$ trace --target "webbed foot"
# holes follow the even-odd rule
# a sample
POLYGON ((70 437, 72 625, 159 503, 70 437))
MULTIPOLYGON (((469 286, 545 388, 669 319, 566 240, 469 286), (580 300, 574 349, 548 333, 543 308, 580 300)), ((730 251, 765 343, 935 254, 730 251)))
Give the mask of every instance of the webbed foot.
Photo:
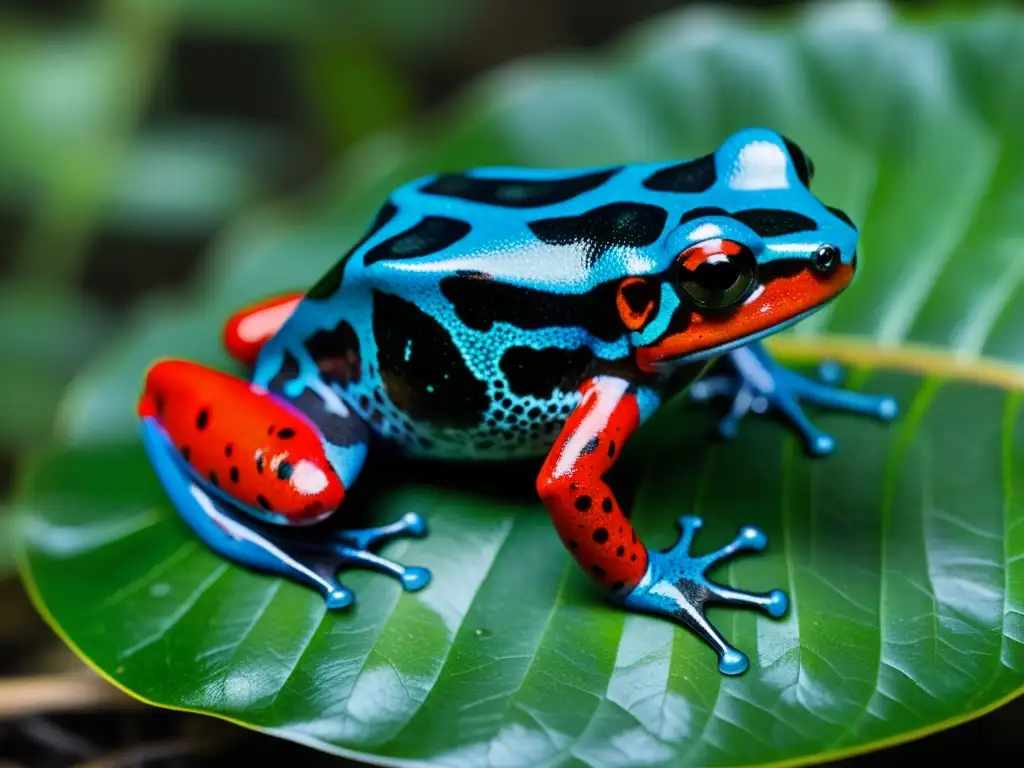
POLYGON ((896 417, 898 410, 895 399, 889 396, 867 395, 834 387, 841 377, 841 370, 833 363, 825 363, 820 367, 821 382, 812 380, 787 370, 774 361, 760 344, 752 344, 729 353, 728 358, 734 369, 734 373, 712 375, 693 383, 690 396, 699 403, 720 397, 732 398, 732 404, 729 412, 718 425, 718 433, 726 439, 736 434, 740 421, 750 412, 761 414, 773 409, 796 431, 811 454, 821 456, 831 453, 835 447, 835 439, 813 425, 800 404, 807 402, 833 409, 862 414, 888 421, 896 417))
POLYGON ((752 593, 725 587, 709 580, 705 574, 713 566, 744 552, 761 552, 767 544, 767 537, 759 528, 744 526, 733 541, 715 552, 695 558, 690 552, 696 532, 702 525, 701 518, 685 516, 678 519, 681 535, 675 545, 666 552, 649 551, 649 565, 644 578, 624 599, 625 606, 635 611, 664 615, 677 621, 696 633, 718 653, 720 672, 727 675, 740 675, 747 669, 749 663, 746 655, 730 645, 706 617, 705 610, 708 605, 716 604, 759 609, 775 619, 783 616, 788 609, 788 598, 782 590, 776 590, 766 593, 752 593))
POLYGON ((197 477, 177 452, 163 428, 151 417, 141 420, 142 440, 157 475, 178 512, 194 532, 214 551, 228 559, 254 569, 281 575, 314 588, 322 594, 330 611, 346 607, 354 602, 354 594, 337 578, 340 570, 356 568, 371 569, 396 577, 407 591, 417 591, 429 584, 430 574, 425 568, 403 566, 369 551, 389 540, 403 536, 422 537, 427 531, 420 515, 410 513, 391 525, 356 531, 326 531, 321 524, 314 527, 286 527, 263 522, 237 511, 223 492, 197 477))

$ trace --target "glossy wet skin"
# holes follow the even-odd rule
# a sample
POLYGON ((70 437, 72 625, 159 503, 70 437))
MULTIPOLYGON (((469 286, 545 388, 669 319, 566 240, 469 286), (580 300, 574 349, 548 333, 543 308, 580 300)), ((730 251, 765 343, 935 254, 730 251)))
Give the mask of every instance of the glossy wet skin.
POLYGON ((429 575, 370 554, 370 545, 398 535, 424 535, 424 522, 416 516, 363 533, 324 531, 324 548, 291 539, 279 530, 322 522, 343 504, 371 449, 384 442, 408 455, 455 460, 545 457, 535 485, 557 533, 577 563, 606 594, 629 609, 664 614, 694 630, 717 650, 723 673, 738 674, 748 663, 702 615, 707 601, 754 607, 779 618, 788 604, 782 592, 747 593, 716 585, 703 575, 714 562, 766 545, 764 534, 749 525, 719 553, 695 558, 689 548, 698 523, 687 518, 679 545, 667 553, 647 550, 605 479, 636 430, 666 401, 704 372, 708 359, 727 354, 737 371, 708 385, 736 399, 726 420, 734 424, 756 396, 774 404, 818 453, 832 449, 799 409, 798 398, 889 418, 896 412, 891 400, 830 389, 782 370, 753 342, 809 315, 850 285, 856 262, 857 231, 846 215, 821 203, 809 189, 814 166, 796 145, 770 130, 750 129, 733 134, 713 153, 691 160, 570 171, 498 168, 439 174, 410 182, 391 193, 365 235, 310 290, 263 301, 236 314, 225 327, 225 346, 252 371, 250 382, 186 361, 165 361, 151 367, 139 408, 145 445, 178 510, 205 542, 228 558, 290 576, 321 590, 330 606, 345 606, 352 600, 331 569, 341 563, 384 570, 413 590, 425 586, 429 575), (239 522, 233 511, 275 526, 239 522))
POLYGON ((671 371, 785 327, 839 294, 852 278, 857 232, 845 215, 822 204, 809 189, 813 167, 801 149, 771 131, 753 129, 730 136, 714 153, 691 161, 563 171, 498 168, 426 177, 393 191, 363 240, 310 291, 286 324, 261 352, 252 379, 261 386, 313 389, 329 400, 334 390, 376 432, 413 456, 500 459, 544 455, 579 399, 578 386, 602 370, 626 377, 637 385, 644 419, 669 393, 666 382, 671 371), (710 296, 730 274, 752 278, 742 301, 724 305, 710 296), (818 270, 815 256, 828 247, 833 256, 818 270))

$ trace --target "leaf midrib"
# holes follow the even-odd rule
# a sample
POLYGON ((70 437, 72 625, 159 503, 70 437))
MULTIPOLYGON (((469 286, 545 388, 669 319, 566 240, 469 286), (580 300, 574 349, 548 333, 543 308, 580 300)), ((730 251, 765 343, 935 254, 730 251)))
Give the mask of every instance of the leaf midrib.
POLYGON ((881 345, 863 337, 834 334, 824 334, 819 336, 797 337, 790 335, 780 335, 769 338, 765 345, 780 359, 798 363, 808 363, 829 360, 852 367, 908 374, 924 379, 978 384, 1010 391, 1024 391, 1024 366, 982 355, 962 354, 934 345, 903 343, 891 345, 881 345))

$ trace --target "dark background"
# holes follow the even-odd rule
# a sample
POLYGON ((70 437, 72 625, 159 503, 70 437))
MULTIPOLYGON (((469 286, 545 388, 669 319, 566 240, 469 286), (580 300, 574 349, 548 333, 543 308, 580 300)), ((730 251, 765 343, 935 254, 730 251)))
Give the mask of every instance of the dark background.
MULTIPOLYGON (((0 545, 8 537, 3 502, 10 493, 17 457, 46 442, 62 388, 118 326, 133 303, 156 292, 178 290, 188 284, 210 242, 228 217, 244 207, 301 189, 341 154, 375 132, 430 113, 476 76, 504 62, 533 54, 601 46, 637 22, 689 3, 658 0, 350 0, 336 2, 224 0, 180 0, 190 10, 189 22, 168 30, 161 0, 3 0, 0 4, 0 360, 0 545), (129 59, 110 74, 113 103, 91 124, 88 83, 53 97, 55 151, 32 152, 3 129, 5 109, 18 109, 4 88, 26 88, 33 93, 73 78, 77 68, 67 41, 98 23, 133 41, 129 59), (111 158, 139 155, 141 168, 155 174, 208 149, 210 135, 217 135, 228 156, 212 156, 205 171, 219 173, 220 192, 196 202, 185 187, 143 203, 121 201, 111 158), (80 101, 76 112, 59 100, 80 101)), ((338 764, 338 760, 205 718, 135 707, 97 693, 89 707, 65 706, 0 721, 0 765, 71 765, 102 755, 122 755, 124 765, 189 765, 260 758, 338 764)), ((35 615, 11 573, 10 557, 0 546, 0 693, 6 682, 68 676, 81 667, 35 615)), ((969 725, 843 765, 894 765, 969 748, 982 758, 1024 750, 1018 722, 1024 721, 1024 705, 1016 703, 969 725)), ((794 3, 750 1, 731 5, 775 7, 794 3)), ((902 2, 923 10, 930 2, 902 2)))

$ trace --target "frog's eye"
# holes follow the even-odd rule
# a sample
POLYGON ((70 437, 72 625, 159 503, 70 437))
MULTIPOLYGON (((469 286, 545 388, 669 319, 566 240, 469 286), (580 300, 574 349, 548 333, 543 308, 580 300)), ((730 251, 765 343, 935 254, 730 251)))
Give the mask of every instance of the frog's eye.
POLYGON ((730 240, 712 240, 697 245, 683 252, 679 257, 680 267, 676 282, 682 294, 700 310, 714 311, 727 309, 737 305, 749 297, 757 285, 757 270, 756 259, 748 247, 730 240))

